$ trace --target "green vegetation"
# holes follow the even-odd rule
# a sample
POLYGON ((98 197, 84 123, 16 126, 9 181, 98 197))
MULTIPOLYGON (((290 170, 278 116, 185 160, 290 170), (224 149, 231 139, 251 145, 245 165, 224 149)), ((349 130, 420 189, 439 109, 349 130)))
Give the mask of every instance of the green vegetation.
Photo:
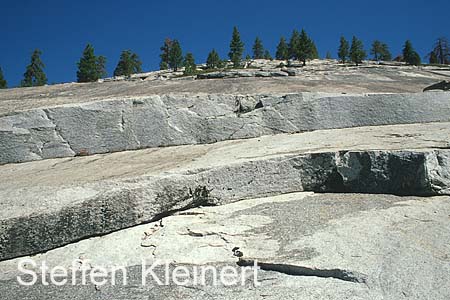
POLYGON ((380 40, 375 40, 372 44, 371 52, 370 52, 373 57, 374 61, 390 61, 392 58, 388 45, 379 41, 380 40))
POLYGON ((415 65, 417 66, 421 64, 421 59, 419 55, 414 49, 410 40, 407 40, 404 45, 403 50, 403 61, 410 65, 415 65))
POLYGON ((350 55, 349 50, 350 48, 349 43, 345 38, 344 36, 341 36, 340 41, 340 45, 338 51, 338 58, 339 58, 341 62, 345 64, 348 59, 349 59, 350 55))
POLYGON ((114 76, 130 76, 131 74, 140 73, 142 72, 142 63, 136 53, 132 53, 131 50, 125 50, 121 52, 120 58, 118 64, 114 71, 114 76))
POLYGON ((273 59, 269 51, 266 49, 264 52, 263 58, 267 60, 273 60, 273 59))
POLYGON ((330 60, 328 59, 332 59, 332 56, 330 51, 327 51, 325 58, 325 59, 330 60))
POLYGON ((450 48, 448 40, 444 37, 439 37, 436 41, 431 52, 429 54, 429 60, 430 64, 439 64, 443 65, 450 64, 450 48))
POLYGON ((176 39, 172 41, 169 53, 169 67, 175 71, 178 71, 178 68, 182 66, 183 60, 183 55, 181 47, 179 42, 176 39))
POLYGON ((264 58, 265 50, 261 40, 259 37, 256 37, 254 44, 252 48, 253 52, 253 58, 256 59, 260 59, 264 58))
POLYGON ((4 77, 3 72, 1 66, 0 68, 0 89, 6 89, 7 87, 7 82, 4 77))
POLYGON ((365 59, 367 55, 364 49, 364 47, 362 41, 360 40, 355 36, 353 36, 349 54, 350 54, 350 58, 352 62, 354 62, 357 66, 365 59))
POLYGON ((21 82, 21 87, 41 86, 47 84, 47 78, 43 70, 44 66, 45 67, 40 57, 42 53, 39 49, 35 49, 32 54, 30 64, 26 67, 26 71, 24 74, 24 78, 21 82))
POLYGON ((214 69, 223 67, 223 65, 218 53, 217 52, 214 48, 208 55, 206 63, 208 69, 214 69))
POLYGON ((281 37, 276 51, 276 55, 275 55, 277 60, 288 60, 289 58, 289 47, 284 37, 281 37))
POLYGON ((316 47, 314 43, 308 36, 303 28, 300 34, 297 30, 293 31, 290 41, 289 46, 289 58, 298 60, 303 62, 303 66, 305 66, 307 60, 318 58, 318 52, 316 47))
POLYGON ((232 39, 230 43, 230 50, 228 55, 233 64, 234 67, 236 68, 240 67, 241 62, 243 53, 244 51, 244 44, 241 40, 239 31, 238 31, 237 27, 234 27, 233 30, 232 39))
POLYGON ((96 56, 94 53, 94 47, 88 43, 83 52, 82 56, 77 64, 78 68, 77 75, 77 82, 94 82, 101 78, 106 76, 105 63, 106 65, 106 58, 103 56, 96 56))
POLYGON ((196 68, 195 59, 192 53, 188 52, 190 53, 187 53, 184 59, 184 65, 185 69, 184 71, 184 75, 192 75, 196 73, 196 68))
POLYGON ((160 65, 160 70, 165 70, 169 68, 169 54, 172 41, 168 38, 166 38, 163 45, 160 49, 162 53, 160 55, 161 60, 160 65))

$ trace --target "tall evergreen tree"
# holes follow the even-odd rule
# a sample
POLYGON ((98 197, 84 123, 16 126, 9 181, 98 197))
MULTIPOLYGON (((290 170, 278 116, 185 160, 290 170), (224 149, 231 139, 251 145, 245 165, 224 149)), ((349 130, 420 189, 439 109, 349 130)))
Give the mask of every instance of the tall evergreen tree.
POLYGON ((300 43, 300 33, 295 29, 294 29, 289 42, 289 58, 291 59, 298 60, 299 58, 298 51, 300 43))
POLYGON ((186 75, 190 75, 195 74, 196 70, 196 66, 195 61, 193 54, 189 52, 190 53, 187 53, 184 59, 184 68, 185 66, 184 74, 186 75))
POLYGON ((121 52, 120 58, 118 64, 114 71, 114 76, 130 76, 131 74, 140 73, 142 72, 142 63, 136 53, 132 53, 131 50, 125 50, 121 52))
POLYGON ((82 56, 77 64, 78 68, 77 75, 77 82, 93 82, 105 76, 106 76, 106 72, 105 68, 106 62, 106 58, 103 56, 96 56, 94 53, 94 49, 91 44, 87 44, 83 52, 82 56))
POLYGON ((429 63, 432 64, 439 64, 439 60, 437 56, 433 50, 429 55, 429 63))
POLYGON ((308 39, 310 40, 312 55, 311 54, 311 59, 319 59, 319 55, 318 50, 313 40, 312 39, 308 39))
POLYGON ((356 38, 358 37, 354 36, 353 35, 352 42, 350 49, 350 57, 352 61, 353 62, 358 66, 366 57, 367 55, 364 49, 364 47, 362 41, 356 38))
POLYGON ((264 47, 260 38, 258 37, 257 36, 252 47, 253 53, 253 58, 256 59, 260 59, 264 58, 264 51, 265 53, 264 47))
POLYGON ((410 40, 407 40, 404 45, 403 50, 403 59, 407 64, 412 65, 419 65, 421 64, 421 60, 419 55, 414 49, 410 40))
POLYGON ((378 40, 376 40, 372 43, 372 47, 370 52, 376 62, 381 60, 384 61, 388 61, 392 59, 392 56, 387 45, 378 40))
POLYGON ((279 60, 285 60, 289 59, 289 48, 284 37, 282 37, 281 36, 280 41, 277 47, 276 54, 276 59, 279 60))
POLYGON ((242 59, 242 57, 244 50, 244 43, 241 41, 240 34, 236 26, 233 29, 232 39, 230 43, 230 50, 228 55, 230 59, 233 63, 233 65, 235 68, 239 67, 242 59))
POLYGON ((163 46, 160 47, 161 52, 160 57, 161 58, 160 67, 161 70, 165 70, 169 68, 169 56, 172 42, 170 38, 166 38, 164 42, 163 46))
POLYGON ((1 66, 0 68, 0 89, 6 89, 7 87, 7 81, 5 80, 3 72, 1 66))
POLYGON ((181 68, 183 61, 183 56, 181 47, 179 41, 175 39, 175 40, 172 41, 169 53, 169 67, 175 71, 177 71, 180 66, 181 68))
POLYGON ((208 69, 213 69, 220 68, 221 66, 221 60, 219 56, 219 55, 215 49, 213 49, 208 55, 206 63, 208 69))
POLYGON ((312 59, 317 56, 318 56, 317 50, 313 42, 308 36, 305 30, 303 28, 302 30, 299 37, 299 42, 297 50, 296 49, 298 59, 303 62, 303 66, 307 65, 306 64, 306 60, 312 59))
POLYGON ((349 52, 349 43, 345 38, 344 36, 341 36, 340 41, 340 45, 338 51, 338 58, 345 64, 350 55, 349 52))
POLYGON ((24 78, 21 82, 21 87, 41 86, 47 84, 47 78, 43 70, 44 66, 45 67, 40 57, 42 53, 39 49, 35 49, 31 57, 31 61, 29 65, 28 65, 24 74, 24 78))
POLYGON ((441 37, 436 40, 433 49, 430 54, 430 61, 431 59, 431 55, 434 54, 434 58, 436 58, 438 64, 450 64, 450 48, 448 40, 444 37, 441 37))
POLYGON ((328 59, 332 59, 332 56, 330 51, 327 51, 325 59, 330 60, 328 59))

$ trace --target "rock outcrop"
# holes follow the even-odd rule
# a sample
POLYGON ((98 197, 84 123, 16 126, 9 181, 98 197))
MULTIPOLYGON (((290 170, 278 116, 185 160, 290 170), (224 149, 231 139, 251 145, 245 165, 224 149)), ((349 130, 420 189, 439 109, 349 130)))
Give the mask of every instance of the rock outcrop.
POLYGON ((22 162, 51 158, 80 156, 129 150, 166 146, 210 143, 233 139, 242 139, 280 133, 290 133, 326 129, 384 125, 450 121, 450 96, 442 93, 367 95, 346 95, 311 93, 280 95, 239 96, 229 95, 206 95, 158 96, 136 99, 99 101, 74 105, 34 109, 0 117, 0 164, 22 162))
POLYGON ((448 69, 367 63, 359 67, 339 64, 331 60, 310 62, 305 68, 294 64, 284 67, 281 62, 257 60, 246 63, 246 69, 203 74, 204 80, 168 71, 153 72, 88 84, 72 84, 0 91, 0 299, 299 299, 449 299, 450 258, 450 95, 446 92, 422 92, 423 87, 448 77, 448 69), (248 265, 257 264, 258 285, 247 275, 239 285, 228 286, 209 276, 204 284, 159 284, 154 280, 142 281, 143 269, 159 261, 153 272, 160 278, 182 266, 194 271, 201 267, 243 271, 248 265), (25 278, 21 266, 46 278, 54 272, 41 267, 40 263, 69 270, 76 274, 63 287, 41 281, 25 288, 18 279, 25 278), (116 273, 107 271, 105 284, 79 281, 83 269, 90 277, 99 268, 124 267, 125 284, 109 281, 116 273))

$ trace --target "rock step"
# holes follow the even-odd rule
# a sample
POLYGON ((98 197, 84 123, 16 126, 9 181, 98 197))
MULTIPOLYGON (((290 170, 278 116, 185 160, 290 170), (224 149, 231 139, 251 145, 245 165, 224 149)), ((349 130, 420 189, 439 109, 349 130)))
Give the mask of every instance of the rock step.
MULTIPOLYGON (((352 295, 358 299, 403 299, 405 294, 412 299, 450 299, 450 291, 447 284, 450 279, 448 260, 450 235, 448 216, 450 209, 450 197, 446 196, 424 198, 418 197, 402 197, 378 194, 333 194, 291 193, 277 196, 246 200, 222 206, 197 208, 164 218, 161 223, 157 222, 133 227, 95 238, 87 239, 26 259, 32 259, 37 265, 26 264, 26 268, 40 274, 40 265, 45 262, 49 268, 62 267, 71 270, 75 259, 78 266, 110 269, 118 266, 126 268, 127 285, 118 278, 116 285, 112 285, 112 273, 108 275, 106 285, 96 287, 91 284, 83 285, 78 275, 75 286, 68 284, 63 286, 43 285, 40 281, 26 288, 18 284, 16 276, 23 276, 16 266, 24 264, 20 258, 0 262, 0 293, 3 299, 35 299, 36 294, 41 299, 90 299, 99 295, 104 299, 138 299, 151 294, 152 298, 179 299, 180 295, 189 299, 231 299, 227 296, 232 288, 234 298, 241 299, 274 299, 317 299, 322 295, 329 295, 328 299, 340 300, 352 295), (170 263, 172 268, 176 266, 192 267, 215 266, 219 268, 224 265, 236 268, 237 259, 232 254, 232 248, 239 246, 245 260, 258 260, 261 267, 271 263, 271 268, 258 271, 259 286, 256 293, 246 285, 233 287, 212 284, 198 285, 189 282, 188 288, 174 285, 161 287, 150 276, 144 285, 142 279, 143 271, 141 265, 144 260, 148 268, 157 261, 170 263), (333 274, 320 275, 330 269, 364 280, 365 284, 346 282, 333 274)), ((165 279, 164 266, 154 268, 158 278, 165 279)))
POLYGON ((318 131, 309 133, 277 135, 245 140, 229 141, 207 145, 195 145, 143 150, 85 157, 54 159, 0 167, 0 260, 41 252, 88 237, 103 234, 154 220, 176 211, 199 206, 224 204, 244 199, 299 191, 381 193, 403 195, 437 195, 450 194, 450 152, 448 140, 450 133, 450 123, 431 123, 318 131))
POLYGON ((312 93, 291 94, 282 96, 270 95, 239 96, 233 95, 171 95, 121 100, 109 100, 27 110, 0 116, 0 164, 24 162, 53 158, 79 156, 156 147, 211 143, 227 140, 249 138, 272 134, 301 132, 314 130, 370 126, 450 121, 450 94, 441 92, 417 94, 397 94, 351 95, 312 93))

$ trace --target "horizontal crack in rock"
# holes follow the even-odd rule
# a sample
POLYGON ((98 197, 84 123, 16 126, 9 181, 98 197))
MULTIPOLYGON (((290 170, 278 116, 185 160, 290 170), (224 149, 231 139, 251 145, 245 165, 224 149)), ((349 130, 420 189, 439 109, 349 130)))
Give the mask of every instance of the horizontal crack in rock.
POLYGON ((253 260, 241 259, 237 262, 237 265, 242 267, 247 266, 253 266, 256 264, 261 270, 268 271, 272 271, 294 276, 311 276, 325 278, 333 278, 345 281, 356 283, 366 283, 367 279, 365 275, 340 269, 317 269, 294 265, 286 264, 281 264, 258 262, 257 263, 253 260))

